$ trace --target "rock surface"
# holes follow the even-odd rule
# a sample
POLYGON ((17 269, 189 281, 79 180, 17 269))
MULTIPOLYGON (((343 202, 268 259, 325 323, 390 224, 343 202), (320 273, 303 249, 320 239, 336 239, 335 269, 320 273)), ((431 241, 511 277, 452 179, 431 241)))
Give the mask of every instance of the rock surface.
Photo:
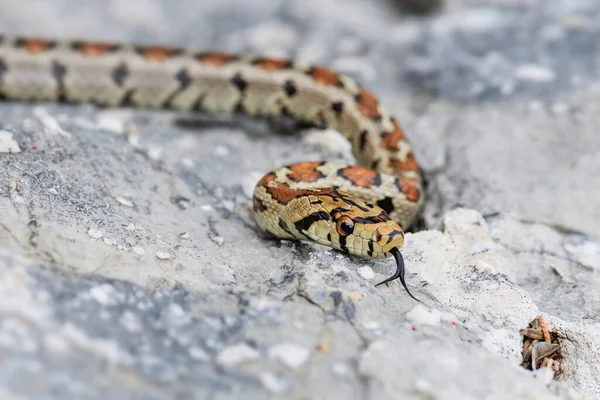
POLYGON ((596 131, 599 83, 597 67, 600 5, 591 0, 487 1, 448 1, 438 14, 422 19, 409 19, 388 2, 315 0, 171 2, 165 1, 33 1, 26 4, 3 0, 0 6, 3 33, 153 42, 288 56, 332 66, 357 77, 402 121, 430 183, 420 231, 407 234, 404 251, 410 289, 426 306, 412 301, 398 284, 373 288, 395 268, 390 260, 361 260, 312 245, 260 239, 250 214, 250 197, 255 181, 266 171, 289 162, 322 158, 352 160, 348 146, 333 132, 304 131, 295 136, 273 135, 265 122, 190 118, 165 112, 96 109, 92 107, 0 103, 0 226, 0 397, 35 398, 326 398, 491 398, 579 399, 600 397, 600 240, 600 141, 596 131), (564 372, 559 383, 548 370, 528 371, 521 368, 521 329, 541 314, 553 330, 561 331, 564 372))

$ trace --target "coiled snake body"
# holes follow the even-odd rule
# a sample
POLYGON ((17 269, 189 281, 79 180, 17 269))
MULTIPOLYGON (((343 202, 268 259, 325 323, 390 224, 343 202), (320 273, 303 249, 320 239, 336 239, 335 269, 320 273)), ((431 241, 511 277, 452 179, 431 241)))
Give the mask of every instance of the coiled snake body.
POLYGON ((55 101, 75 103, 87 102, 110 107, 128 106, 216 112, 242 112, 252 116, 287 116, 299 121, 334 129, 342 133, 352 145, 354 155, 361 166, 351 166, 328 162, 303 162, 283 167, 268 173, 256 185, 253 199, 256 221, 261 228, 281 238, 312 241, 365 258, 395 257, 398 266, 395 274, 379 284, 398 278, 405 287, 403 261, 399 251, 404 239, 403 229, 411 224, 423 200, 421 176, 411 148, 396 120, 382 107, 371 93, 347 76, 323 67, 299 64, 289 60, 208 52, 201 53, 174 48, 77 41, 67 42, 30 38, 0 37, 0 97, 15 101, 55 101))

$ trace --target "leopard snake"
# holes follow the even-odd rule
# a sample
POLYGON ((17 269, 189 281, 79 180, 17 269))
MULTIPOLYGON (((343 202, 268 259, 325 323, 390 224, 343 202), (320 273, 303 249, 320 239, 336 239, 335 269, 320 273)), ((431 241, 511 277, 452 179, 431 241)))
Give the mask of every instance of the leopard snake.
POLYGON ((340 131, 351 144, 360 167, 330 162, 302 162, 282 167, 266 174, 256 185, 253 201, 256 222, 264 230, 280 238, 312 241, 365 258, 384 258, 393 255, 397 263, 396 273, 377 285, 399 278, 411 298, 404 277, 404 262, 399 249, 404 244, 404 229, 412 223, 423 200, 421 175, 410 145, 397 121, 382 107, 371 93, 351 78, 327 68, 281 59, 211 52, 200 52, 160 46, 144 46, 82 41, 58 41, 36 38, 13 38, 0 36, 0 98, 12 101, 45 101, 75 103, 85 102, 110 107, 168 108, 178 110, 214 112, 239 112, 258 117, 290 117, 295 120, 340 131))

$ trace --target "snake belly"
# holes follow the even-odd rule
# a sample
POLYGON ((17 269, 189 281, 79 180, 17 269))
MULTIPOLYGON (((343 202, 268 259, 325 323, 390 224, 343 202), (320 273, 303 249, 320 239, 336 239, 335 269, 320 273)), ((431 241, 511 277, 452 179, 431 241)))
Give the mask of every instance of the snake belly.
POLYGON ((177 48, 80 41, 58 41, 35 38, 0 37, 0 98, 13 101, 43 101, 96 104, 109 107, 168 108, 178 110, 213 112, 239 112, 258 117, 290 117, 299 121, 340 131, 350 143, 359 167, 329 162, 303 162, 283 167, 268 173, 256 185, 253 201, 256 220, 261 228, 281 238, 313 241, 366 258, 390 257, 403 243, 404 231, 413 221, 423 201, 422 179, 412 149, 398 123, 369 91, 347 76, 324 67, 298 63, 290 60, 212 52, 198 52, 177 48))

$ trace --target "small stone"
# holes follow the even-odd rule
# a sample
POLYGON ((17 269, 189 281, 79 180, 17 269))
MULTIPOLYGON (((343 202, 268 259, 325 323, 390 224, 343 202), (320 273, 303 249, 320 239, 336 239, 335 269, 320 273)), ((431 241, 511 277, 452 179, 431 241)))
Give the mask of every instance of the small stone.
POLYGON ((345 377, 350 375, 351 373, 351 368, 346 364, 339 362, 332 365, 332 372, 336 375, 340 377, 345 377))
POLYGON ((229 155, 231 151, 230 150, 229 148, 223 145, 217 145, 214 150, 214 154, 220 157, 223 157, 229 155))
POLYGON ((107 238, 103 238, 103 242, 108 245, 114 245, 116 242, 114 240, 107 238))
POLYGON ((125 198, 121 197, 117 197, 114 199, 122 205, 129 207, 133 207, 135 205, 131 201, 125 198))
POLYGON ((91 237, 95 239, 98 239, 103 237, 103 233, 101 231, 90 228, 89 230, 88 228, 87 234, 91 237))
POLYGON ((198 347, 193 347, 189 348, 188 353, 190 357, 196 360, 203 361, 208 361, 210 358, 206 352, 202 349, 198 347))
POLYGON ((224 243, 225 239, 223 237, 219 236, 211 236, 211 240, 216 243, 216 244, 220 246, 224 243))
POLYGON ((170 258, 170 254, 168 252, 158 251, 156 252, 155 253, 155 257, 160 260, 167 260, 170 258))
POLYGON ((182 239, 190 239, 190 234, 187 232, 182 232, 184 233, 180 233, 179 236, 182 239))
POLYGON ((553 81, 555 78, 555 73, 551 70, 547 68, 540 65, 532 64, 525 64, 518 67, 514 72, 514 76, 519 79, 539 83, 543 83, 553 81))
POLYGON ((253 348, 244 343, 231 346, 225 348, 218 354, 216 359, 217 363, 225 367, 231 367, 240 364, 244 362, 255 360, 259 358, 260 354, 253 348))
POLYGON ((374 277, 374 273, 372 269, 368 266, 362 266, 364 267, 359 267, 357 271, 360 276, 364 279, 368 280, 372 280, 374 277))
POLYGON ((20 153, 21 150, 17 142, 13 139, 13 135, 11 132, 0 130, 0 153, 20 153))
POLYGON ((264 372, 260 374, 260 378, 261 382, 266 389, 273 393, 281 393, 289 390, 290 385, 288 380, 279 378, 271 372, 264 372))
POLYGON ((380 329, 380 325, 378 322, 374 321, 367 321, 362 324, 365 329, 370 330, 375 330, 380 329))
POLYGON ((163 151, 161 148, 156 147, 152 147, 147 150, 147 154, 150 159, 154 161, 157 161, 161 159, 163 151))
POLYGON ((112 303, 111 297, 114 293, 115 289, 111 286, 107 284, 98 286, 92 287, 89 292, 90 296, 97 302, 102 305, 107 305, 112 303))
POLYGON ((116 114, 112 112, 107 111, 99 115, 96 122, 99 128, 103 130, 110 131, 119 134, 123 134, 125 130, 125 125, 123 119, 116 114))
POLYGON ((141 257, 145 255, 145 250, 141 247, 137 246, 133 246, 131 249, 133 253, 139 257, 141 257))
POLYGON ((308 349, 304 347, 294 344, 282 344, 272 347, 269 351, 269 357, 278 359, 284 363, 287 366, 291 368, 297 368, 304 364, 309 359, 310 353, 308 349))
POLYGON ((181 159, 181 163, 185 168, 190 169, 194 168, 195 166, 196 165, 194 160, 188 157, 184 157, 186 158, 181 159))
POLYGON ((406 314, 406 318, 411 321, 418 324, 422 324, 434 326, 438 325, 442 317, 441 313, 437 310, 431 310, 420 304, 415 306, 406 314))

